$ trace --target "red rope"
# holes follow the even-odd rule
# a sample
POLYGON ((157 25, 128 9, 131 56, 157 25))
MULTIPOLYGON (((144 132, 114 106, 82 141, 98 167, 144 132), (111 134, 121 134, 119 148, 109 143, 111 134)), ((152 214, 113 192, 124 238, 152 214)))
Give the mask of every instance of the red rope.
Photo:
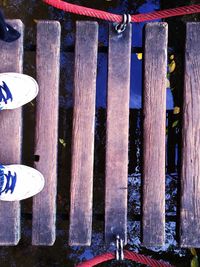
MULTIPOLYGON (((124 251, 124 258, 135 262, 147 265, 151 267, 173 267, 173 266, 165 262, 152 259, 152 258, 139 254, 125 250, 124 251)), ((115 259, 115 257, 114 253, 108 253, 101 255, 82 263, 78 264, 77 267, 92 267, 104 262, 111 261, 109 260, 115 259)))
MULTIPOLYGON (((114 22, 118 22, 118 23, 122 21, 122 16, 99 10, 85 7, 73 4, 68 3, 60 0, 42 0, 46 3, 59 9, 72 13, 101 19, 114 22)), ((134 22, 142 22, 152 20, 165 18, 189 14, 198 13, 200 12, 200 4, 194 4, 196 5, 184 6, 180 7, 171 9, 162 10, 144 14, 140 14, 132 15, 131 17, 131 21, 134 22)))

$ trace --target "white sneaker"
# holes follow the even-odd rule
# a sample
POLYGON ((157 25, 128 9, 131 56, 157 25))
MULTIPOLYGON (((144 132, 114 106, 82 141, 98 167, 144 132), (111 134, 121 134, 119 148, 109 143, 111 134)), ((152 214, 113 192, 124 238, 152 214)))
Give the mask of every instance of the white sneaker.
POLYGON ((7 201, 17 201, 31 197, 35 195, 41 191, 43 189, 44 185, 44 178, 42 174, 40 172, 33 168, 23 165, 17 164, 15 165, 0 165, 0 200, 7 201))
POLYGON ((18 73, 14 73, 10 72, 11 73, 0 73, 0 110, 9 109, 14 109, 19 107, 29 102, 37 96, 38 92, 38 85, 36 81, 31 77, 27 75, 18 73))

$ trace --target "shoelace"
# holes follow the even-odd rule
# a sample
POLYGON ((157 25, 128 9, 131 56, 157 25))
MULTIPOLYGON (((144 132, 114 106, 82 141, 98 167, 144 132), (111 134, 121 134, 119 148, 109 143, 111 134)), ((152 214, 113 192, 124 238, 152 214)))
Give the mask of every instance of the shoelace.
POLYGON ((3 81, 2 80, 2 85, 0 85, 0 102, 3 102, 1 101, 5 102, 6 105, 7 103, 7 102, 10 98, 11 102, 13 99, 12 95, 9 88, 8 88, 7 84, 3 81), (3 94, 3 90, 4 91, 6 95, 3 94))
POLYGON ((5 167, 1 166, 0 173, 0 195, 5 192, 6 193, 8 193, 9 189, 11 191, 11 195, 13 193, 16 183, 17 176, 15 172, 14 172, 13 176, 9 170, 8 173, 9 174, 5 174, 3 170, 4 168, 5 167), (2 190, 3 185, 4 183, 4 179, 6 178, 7 180, 6 185, 4 189, 2 190))

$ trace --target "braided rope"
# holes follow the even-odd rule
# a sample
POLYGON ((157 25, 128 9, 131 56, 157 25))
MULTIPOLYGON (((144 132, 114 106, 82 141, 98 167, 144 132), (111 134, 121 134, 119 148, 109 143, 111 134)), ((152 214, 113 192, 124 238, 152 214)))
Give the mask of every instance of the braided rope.
MULTIPOLYGON (((74 14, 97 18, 109 21, 116 22, 120 23, 122 21, 122 17, 123 16, 114 14, 100 10, 89 8, 73 4, 68 3, 60 0, 44 0, 42 1, 52 6, 57 8, 74 14)), ((175 8, 152 12, 151 13, 141 14, 132 15, 131 18, 131 22, 141 22, 158 19, 166 18, 170 17, 183 15, 196 13, 200 13, 200 4, 194 4, 196 5, 184 6, 175 8)))
MULTIPOLYGON (((173 267, 173 266, 165 262, 156 260, 151 258, 150 257, 135 253, 130 251, 124 250, 124 258, 135 262, 147 265, 151 267, 173 267)), ((77 267, 90 267, 95 266, 101 263, 109 261, 115 259, 115 254, 113 253, 106 253, 102 255, 101 255, 82 263, 78 264, 77 267)))

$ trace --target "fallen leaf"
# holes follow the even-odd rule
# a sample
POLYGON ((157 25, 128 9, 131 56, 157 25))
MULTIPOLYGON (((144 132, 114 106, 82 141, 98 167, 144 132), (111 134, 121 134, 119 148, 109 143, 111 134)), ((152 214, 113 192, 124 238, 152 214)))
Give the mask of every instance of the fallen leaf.
POLYGON ((143 56, 143 54, 141 53, 136 53, 137 58, 138 60, 142 60, 143 56))
POLYGON ((173 122, 172 127, 173 128, 177 126, 179 122, 178 120, 177 120, 173 122))
POLYGON ((65 139, 59 138, 59 142, 64 146, 62 147, 66 147, 66 142, 63 140, 65 139))
POLYGON ((167 79, 166 84, 166 88, 170 88, 170 83, 169 79, 167 79))
POLYGON ((175 108, 174 106, 173 114, 179 114, 180 112, 180 107, 176 106, 175 108))
POLYGON ((197 256, 197 253, 195 248, 190 248, 191 253, 193 256, 197 256))
POLYGON ((176 68, 176 64, 174 60, 173 59, 169 65, 169 71, 170 73, 174 72, 175 68, 176 68))
POLYGON ((199 267, 198 258, 196 255, 195 258, 194 256, 191 262, 191 267, 199 267))

